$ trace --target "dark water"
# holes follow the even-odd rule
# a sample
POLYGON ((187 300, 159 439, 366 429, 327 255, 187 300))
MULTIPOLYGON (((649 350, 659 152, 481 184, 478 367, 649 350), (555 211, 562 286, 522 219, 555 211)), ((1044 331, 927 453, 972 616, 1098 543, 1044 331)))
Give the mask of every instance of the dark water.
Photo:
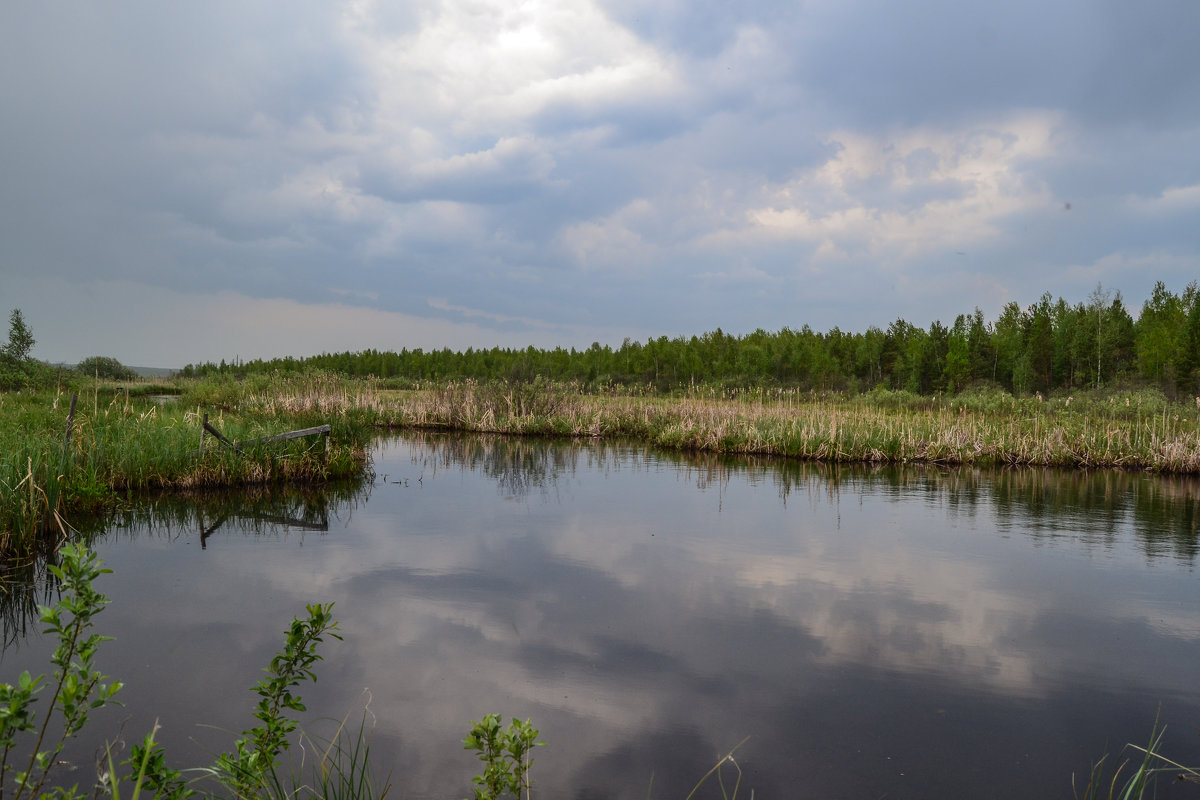
MULTIPOLYGON (((856 468, 662 454, 636 447, 418 435, 380 443, 372 484, 324 494, 248 494, 132 511, 95 543, 113 573, 101 585, 114 601, 99 621, 116 638, 101 655, 102 668, 126 682, 126 708, 97 718, 94 734, 140 736, 158 717, 173 762, 203 763, 251 723, 252 686, 304 603, 333 601, 346 641, 326 646, 317 685, 303 689, 312 718, 375 717, 374 756, 392 775, 395 798, 468 796, 476 762, 459 744, 471 721, 490 711, 531 718, 549 745, 536 750, 535 798, 683 798, 722 754, 740 741, 741 797, 770 798, 1070 798, 1072 777, 1105 752, 1148 737, 1158 709, 1168 728, 1165 750, 1188 763, 1200 762, 1200 582, 1196 573, 1200 488, 1195 481, 1124 473, 856 468)), ((47 641, 17 636, 3 656, 4 675, 44 663, 47 641)), ((70 754, 85 785, 96 740, 88 739, 70 754)), ((1161 797, 1195 797, 1198 787, 1164 785, 1161 797)), ((715 782, 697 797, 720 797, 715 782)))

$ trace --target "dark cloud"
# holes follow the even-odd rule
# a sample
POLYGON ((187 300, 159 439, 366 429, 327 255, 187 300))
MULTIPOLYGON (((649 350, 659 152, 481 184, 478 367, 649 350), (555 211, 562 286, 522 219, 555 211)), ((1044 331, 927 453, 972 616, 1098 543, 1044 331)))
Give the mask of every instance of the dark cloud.
POLYGON ((1189 43, 1200 26, 1200 9, 1185 0, 1144 4, 1068 2, 1049 5, 1033 2, 994 4, 926 1, 901 5, 854 2, 810 6, 795 26, 778 34, 794 40, 796 77, 840 116, 864 125, 915 124, 991 114, 1010 108, 1058 108, 1091 123, 1150 121, 1160 124, 1195 123, 1200 105, 1200 66, 1189 43))
POLYGON ((1199 184, 1200 62, 1192 42, 1200 10, 1188 2, 953 3, 937 0, 898 5, 851 2, 638 4, 613 0, 597 14, 583 5, 476 15, 436 2, 351 9, 312 3, 246 8, 233 3, 54 12, 34 5, 0 11, 0 139, 0 236, 6 244, 0 278, 109 281, 187 293, 228 291, 255 298, 285 298, 319 307, 334 297, 369 308, 486 325, 499 334, 579 322, 613 327, 578 333, 579 344, 627 333, 692 333, 804 324, 857 329, 903 316, 917 321, 948 317, 994 300, 997 286, 1027 285, 1082 298, 1098 278, 1139 298, 1150 276, 1182 283, 1199 253, 1190 188, 1199 184), (880 287, 879 297, 861 297, 861 285, 880 287))
POLYGON ((1194 128, 1200 120, 1200 62, 1193 47, 1200 28, 1200 6, 1187 0, 1160 0, 1140 5, 1132 5, 1113 0, 1104 0, 1092 10, 1095 20, 1093 29, 1098 40, 1094 57, 1088 64, 1080 103, 1076 106, 1064 97, 1067 107, 1073 107, 1086 121, 1104 124, 1136 122, 1161 128, 1194 128))

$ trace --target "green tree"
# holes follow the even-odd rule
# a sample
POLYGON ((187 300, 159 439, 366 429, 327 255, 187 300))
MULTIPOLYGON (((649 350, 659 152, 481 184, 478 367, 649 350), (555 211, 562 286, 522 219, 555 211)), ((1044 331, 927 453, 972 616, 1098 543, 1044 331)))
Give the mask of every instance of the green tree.
POLYGON ((883 379, 883 356, 886 343, 886 334, 877 327, 871 326, 867 331, 857 342, 856 353, 856 370, 861 378, 865 379, 867 387, 873 387, 882 383, 883 379))
POLYGON ((1200 283, 1193 281, 1186 287, 1183 297, 1183 304, 1187 313, 1184 325, 1182 351, 1180 355, 1180 364, 1178 380, 1181 391, 1200 396, 1200 283))
POLYGON ((96 377, 108 380, 132 380, 138 377, 137 373, 122 364, 117 359, 103 356, 93 356, 82 360, 75 369, 81 374, 88 377, 96 377))
POLYGON ((1087 309, 1089 321, 1094 318, 1096 327, 1095 346, 1095 370, 1092 383, 1095 388, 1099 388, 1103 380, 1104 355, 1103 350, 1105 317, 1111 305, 1111 293, 1103 289, 1099 282, 1089 297, 1089 301, 1087 309))
POLYGON ((943 375, 947 391, 952 393, 960 391, 971 381, 971 369, 970 352, 967 331, 967 323, 964 315, 959 315, 949 332, 949 338, 943 375))
POLYGON ((993 371, 995 364, 995 348, 993 341, 992 330, 985 320, 982 310, 976 307, 968 319, 967 341, 972 380, 979 380, 991 377, 994 381, 993 371))
POLYGON ((1010 301, 1003 307, 1002 312, 994 327, 994 347, 991 378, 1012 391, 1027 391, 1027 387, 1017 390, 1015 376, 1024 348, 1023 315, 1018 304, 1010 301))
POLYGON ((49 371, 46 367, 33 360, 29 354, 35 342, 31 331, 25 321, 20 309, 15 309, 11 312, 9 340, 0 350, 0 390, 20 389, 28 385, 39 377, 39 373, 49 371))
POLYGON ((1041 392, 1048 392, 1051 385, 1054 348, 1052 318, 1052 307, 1049 292, 1042 296, 1039 302, 1028 309, 1026 316, 1025 349, 1030 386, 1026 389, 1041 392))
POLYGON ((1159 280, 1155 285, 1151 298, 1144 303, 1142 312, 1136 324, 1136 344, 1138 367, 1145 378, 1160 383, 1173 394, 1176 387, 1176 381, 1181 354, 1186 317, 1181 299, 1166 288, 1163 282, 1159 280))
POLYGON ((31 331, 25 322, 20 309, 13 309, 10 318, 10 329, 8 342, 3 349, 3 354, 5 358, 16 364, 21 364, 29 359, 29 354, 35 342, 31 331))
POLYGON ((1135 323, 1126 309, 1119 290, 1115 295, 1104 318, 1104 323, 1101 333, 1101 348, 1104 355, 1103 372, 1109 382, 1125 379, 1133 369, 1135 361, 1135 323))

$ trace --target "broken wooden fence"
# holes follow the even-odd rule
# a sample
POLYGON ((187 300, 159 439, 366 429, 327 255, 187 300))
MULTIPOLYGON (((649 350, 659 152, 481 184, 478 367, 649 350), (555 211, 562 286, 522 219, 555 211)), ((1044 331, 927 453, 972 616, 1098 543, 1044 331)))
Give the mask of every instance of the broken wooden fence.
POLYGON ((211 435, 224 445, 242 454, 244 446, 266 444, 317 435, 324 435, 324 452, 327 460, 331 449, 330 439, 331 426, 326 424, 246 441, 231 441, 209 423, 207 413, 203 417, 200 444, 200 451, 204 450, 204 441, 206 433, 211 435))

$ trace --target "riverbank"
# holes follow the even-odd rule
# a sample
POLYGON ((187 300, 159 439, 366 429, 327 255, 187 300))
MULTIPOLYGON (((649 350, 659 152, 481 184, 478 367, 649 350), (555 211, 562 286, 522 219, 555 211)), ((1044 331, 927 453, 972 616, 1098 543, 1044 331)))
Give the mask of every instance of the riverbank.
POLYGON ((776 456, 831 462, 1054 466, 1072 468, 1121 468, 1183 474, 1200 474, 1200 408, 1169 402, 1159 393, 1146 391, 1085 394, 1041 400, 988 390, 940 398, 883 390, 852 396, 763 389, 744 391, 701 388, 682 394, 584 393, 577 384, 548 382, 502 383, 453 382, 406 390, 388 389, 380 382, 315 373, 297 377, 257 376, 241 381, 212 379, 179 381, 171 400, 140 394, 138 385, 95 385, 81 394, 68 435, 69 395, 65 390, 0 394, 0 553, 26 553, 37 532, 56 528, 55 516, 114 506, 135 490, 248 485, 275 482, 317 482, 359 475, 368 467, 367 446, 375 430, 411 428, 541 436, 626 438, 669 449, 776 456), (316 437, 254 445, 254 440, 325 423, 331 426, 330 450, 316 437), (201 433, 204 416, 229 440, 252 443, 233 448, 201 433))
POLYGON ((983 392, 947 397, 924 397, 905 392, 877 391, 855 396, 764 390, 725 392, 702 390, 678 396, 586 395, 570 384, 475 384, 467 382, 406 391, 372 390, 355 395, 354 401, 384 427, 448 429, 496 433, 582 437, 630 437, 662 448, 776 456, 835 462, 1050 466, 1080 468, 1123 468, 1187 474, 1200 473, 1200 431, 1196 408, 1168 402, 1157 392, 1126 392, 1050 399, 1016 398, 1001 392, 983 392))
POLYGON ((164 398, 109 384, 98 384, 80 392, 72 414, 70 391, 24 391, 0 394, 0 559, 9 564, 31 557, 65 530, 64 520, 93 511, 117 507, 135 492, 159 489, 192 489, 284 482, 321 482, 360 475, 368 466, 367 446, 373 434, 372 424, 343 403, 340 409, 290 413, 241 402, 246 390, 234 385, 217 397, 203 383, 177 385, 178 397, 164 398), (328 446, 321 434, 280 441, 258 441, 284 432, 329 424, 328 446), (224 443, 202 427, 206 417, 211 426, 237 447, 224 443))

